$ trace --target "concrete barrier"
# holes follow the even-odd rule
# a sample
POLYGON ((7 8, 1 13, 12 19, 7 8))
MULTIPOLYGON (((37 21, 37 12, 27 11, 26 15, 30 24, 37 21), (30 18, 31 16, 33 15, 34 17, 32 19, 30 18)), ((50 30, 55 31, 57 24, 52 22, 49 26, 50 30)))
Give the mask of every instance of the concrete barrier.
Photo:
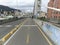
POLYGON ((41 28, 45 33, 56 45, 60 45, 60 28, 51 24, 51 23, 46 22, 39 20, 34 19, 34 20, 41 28))

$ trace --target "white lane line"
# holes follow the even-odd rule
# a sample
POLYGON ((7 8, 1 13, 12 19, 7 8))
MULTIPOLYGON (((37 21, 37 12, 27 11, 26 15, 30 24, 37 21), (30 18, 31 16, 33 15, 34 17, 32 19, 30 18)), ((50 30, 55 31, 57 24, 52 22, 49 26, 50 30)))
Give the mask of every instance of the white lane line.
POLYGON ((25 26, 38 26, 36 25, 22 25, 25 26))
POLYGON ((44 33, 38 26, 37 27, 42 35, 43 35, 46 40, 49 44, 50 45, 54 45, 52 43, 44 33))
POLYGON ((3 27, 12 27, 12 25, 6 25, 3 27))
POLYGON ((15 26, 16 27, 18 25, 0 25, 0 27, 11 27, 15 26))
POLYGON ((11 27, 13 25, 0 25, 0 27, 11 27))
POLYGON ((10 38, 2 45, 6 45, 13 37, 19 30, 22 31, 20 30, 22 26, 22 24, 21 26, 10 38))
POLYGON ((3 27, 3 25, 0 25, 0 27, 3 27))

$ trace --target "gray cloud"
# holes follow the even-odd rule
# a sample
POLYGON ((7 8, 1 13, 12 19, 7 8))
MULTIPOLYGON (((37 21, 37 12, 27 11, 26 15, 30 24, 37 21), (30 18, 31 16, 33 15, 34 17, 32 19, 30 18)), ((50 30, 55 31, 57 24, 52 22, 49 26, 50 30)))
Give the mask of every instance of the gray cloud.
MULTIPOLYGON (((27 0, 17 0, 19 1, 15 0, 11 1, 13 0, 1 0, 0 3, 2 5, 6 5, 10 7, 17 8, 23 10, 33 10, 34 4, 34 0, 29 0, 31 1, 27 0), (17 2, 18 2, 18 3, 17 4, 17 2)), ((49 0, 42 0, 42 2, 41 7, 42 5, 41 10, 46 11, 47 11, 47 8, 44 7, 48 5, 47 4, 49 0)))

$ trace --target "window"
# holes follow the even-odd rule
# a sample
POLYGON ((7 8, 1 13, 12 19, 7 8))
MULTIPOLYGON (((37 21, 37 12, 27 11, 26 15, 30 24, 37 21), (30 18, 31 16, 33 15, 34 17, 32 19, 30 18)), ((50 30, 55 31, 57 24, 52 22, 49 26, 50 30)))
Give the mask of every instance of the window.
POLYGON ((56 17, 57 19, 57 16, 56 17))
POLYGON ((60 12, 59 13, 60 15, 60 12))
POLYGON ((58 12, 55 13, 58 14, 58 12))
POLYGON ((53 0, 52 0, 53 2, 55 1, 53 0))
POLYGON ((55 14, 55 10, 53 13, 55 14))
POLYGON ((60 16, 59 17, 60 19, 60 16))
POLYGON ((57 16, 54 16, 55 19, 57 19, 57 16))
POLYGON ((40 13, 40 11, 36 12, 39 13, 40 13))
POLYGON ((54 11, 54 14, 58 14, 58 12, 56 11, 54 11))
POLYGON ((40 7, 40 5, 37 6, 40 7))
POLYGON ((40 1, 42 0, 37 0, 40 1))

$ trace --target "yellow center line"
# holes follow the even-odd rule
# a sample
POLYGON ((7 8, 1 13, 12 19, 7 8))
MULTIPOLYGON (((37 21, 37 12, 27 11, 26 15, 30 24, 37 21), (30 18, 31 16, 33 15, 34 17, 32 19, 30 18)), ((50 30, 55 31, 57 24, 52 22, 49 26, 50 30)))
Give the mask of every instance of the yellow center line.
POLYGON ((28 25, 27 29, 28 27, 27 32, 26 44, 29 44, 30 39, 29 32, 30 27, 28 25))
POLYGON ((29 34, 27 34, 27 38, 26 43, 29 44, 29 34))

